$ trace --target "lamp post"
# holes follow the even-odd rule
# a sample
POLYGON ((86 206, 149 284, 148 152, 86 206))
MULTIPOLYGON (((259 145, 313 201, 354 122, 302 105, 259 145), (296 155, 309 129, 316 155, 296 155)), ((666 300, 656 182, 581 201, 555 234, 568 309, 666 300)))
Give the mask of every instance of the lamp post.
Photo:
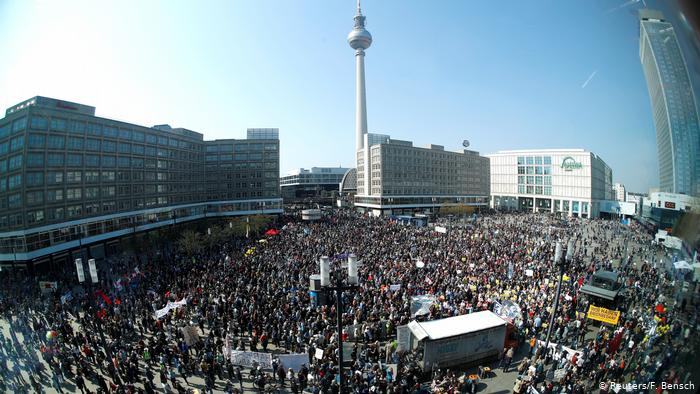
POLYGON ((345 387, 345 377, 343 371, 343 358, 342 329, 343 325, 342 318, 343 310, 342 295, 344 291, 353 291, 358 289, 358 270, 357 259, 354 254, 350 254, 347 259, 348 263, 348 277, 344 280, 340 269, 335 270, 334 275, 334 280, 335 284, 331 287, 330 280, 330 270, 328 257, 324 256, 320 258, 321 286, 330 292, 336 291, 336 308, 338 339, 338 362, 339 384, 339 393, 342 394, 346 392, 345 387))
POLYGON ((547 350, 549 346, 551 333, 559 304, 559 300, 561 291, 561 287, 564 271, 567 266, 571 261, 573 257, 574 244, 574 240, 570 239, 567 246, 566 260, 562 261, 562 247, 559 241, 556 243, 555 252, 554 263, 558 265, 559 269, 559 277, 556 294, 555 296, 553 309, 551 315, 546 337, 546 343, 545 350, 547 350))

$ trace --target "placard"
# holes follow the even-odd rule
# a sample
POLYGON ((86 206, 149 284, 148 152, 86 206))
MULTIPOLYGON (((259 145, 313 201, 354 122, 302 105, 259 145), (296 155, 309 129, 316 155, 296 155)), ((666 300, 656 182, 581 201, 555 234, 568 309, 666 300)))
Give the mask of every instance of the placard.
POLYGON ((324 355, 323 349, 317 348, 315 351, 315 358, 320 360, 323 359, 323 355, 324 355))
POLYGON ((599 321, 613 325, 617 325, 620 317, 620 311, 606 309, 606 308, 590 305, 587 315, 587 318, 599 321))

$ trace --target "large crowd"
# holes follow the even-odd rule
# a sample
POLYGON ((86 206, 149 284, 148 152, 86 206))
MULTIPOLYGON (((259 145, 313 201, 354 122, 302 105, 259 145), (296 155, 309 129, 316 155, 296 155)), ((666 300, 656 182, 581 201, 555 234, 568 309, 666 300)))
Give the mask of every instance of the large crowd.
POLYGON ((0 295, 0 323, 10 328, 0 339, 0 392, 95 391, 109 393, 214 391, 232 393, 246 390, 327 393, 339 392, 336 303, 323 303, 309 293, 310 275, 319 273, 319 257, 328 255, 337 267, 348 253, 355 253, 360 261, 358 289, 343 294, 342 336, 352 344, 345 380, 352 393, 473 392, 483 386, 459 368, 422 371, 411 352, 397 351, 396 328, 412 321, 411 297, 432 294, 437 301, 421 319, 440 319, 488 309, 510 300, 522 312, 516 319, 518 346, 504 349, 492 366, 518 371, 512 392, 527 393, 529 386, 543 393, 579 393, 610 390, 609 382, 687 382, 696 345, 697 309, 675 298, 678 278, 659 261, 659 251, 643 228, 614 221, 555 217, 542 214, 488 214, 449 228, 445 233, 346 211, 331 211, 320 222, 304 222, 292 215, 277 218, 275 235, 228 239, 190 256, 175 244, 141 253, 123 253, 111 256, 100 266, 98 285, 79 284, 73 266, 46 274, 48 279, 59 282, 59 289, 47 295, 40 293, 38 277, 5 270, 0 295), (585 317, 591 300, 578 291, 599 268, 617 272, 626 291, 619 325, 609 328, 585 317), (565 270, 559 306, 551 329, 550 348, 544 346, 560 271, 552 262, 555 242, 575 241, 575 251, 565 270), (233 350, 273 353, 272 368, 237 365, 227 356, 233 350), (308 362, 302 368, 288 369, 277 357, 284 353, 308 354, 308 362), (157 319, 156 311, 178 300, 181 304, 157 319))

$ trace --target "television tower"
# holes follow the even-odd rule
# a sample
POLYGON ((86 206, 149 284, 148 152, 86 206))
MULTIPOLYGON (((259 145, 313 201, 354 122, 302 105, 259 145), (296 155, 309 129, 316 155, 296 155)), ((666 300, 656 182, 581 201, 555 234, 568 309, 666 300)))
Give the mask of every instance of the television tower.
POLYGON ((347 38, 349 45, 355 50, 356 68, 356 152, 364 148, 364 134, 368 133, 367 124, 366 98, 365 87, 365 81, 364 62, 365 50, 370 47, 372 40, 372 36, 365 28, 365 16, 361 13, 360 0, 357 0, 357 12, 354 18, 354 26, 347 38))

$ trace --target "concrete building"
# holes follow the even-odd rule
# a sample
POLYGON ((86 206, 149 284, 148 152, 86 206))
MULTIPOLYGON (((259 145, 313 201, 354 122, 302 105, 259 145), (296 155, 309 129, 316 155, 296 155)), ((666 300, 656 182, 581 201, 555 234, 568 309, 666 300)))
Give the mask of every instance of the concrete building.
POLYGON ((544 149, 542 150, 523 150, 501 151, 497 153, 486 155, 490 159, 491 199, 491 207, 496 209, 559 213, 567 216, 598 217, 600 213, 600 201, 613 200, 612 179, 612 170, 599 156, 581 149, 544 149))
POLYGON ((640 57, 647 83, 651 102, 656 133, 659 168, 659 183, 661 191, 666 192, 700 196, 700 126, 696 105, 696 100, 684 58, 673 26, 665 20, 661 12, 642 8, 639 12, 640 22, 640 57))
POLYGON ((338 194, 340 190, 340 184, 344 176, 349 170, 349 168, 337 167, 313 167, 309 169, 300 168, 289 172, 280 178, 280 182, 282 198, 285 202, 304 199, 332 198, 338 194))
POLYGON ((613 186, 613 190, 614 196, 616 201, 623 202, 625 202, 627 197, 626 196, 626 189, 624 185, 620 183, 615 183, 613 186))
POLYGON ((478 208, 487 206, 489 193, 489 159, 469 150, 457 152, 446 151, 441 145, 431 145, 426 148, 414 147, 412 142, 389 139, 385 142, 373 145, 369 145, 369 135, 365 134, 365 142, 369 149, 358 150, 357 193, 355 197, 355 206, 370 211, 375 215, 386 214, 406 214, 416 212, 434 212, 444 205, 464 205, 478 208))
POLYGON ((250 129, 246 139, 205 141, 202 134, 185 129, 161 125, 150 128, 96 116, 94 107, 43 97, 34 97, 7 110, 5 118, 0 119, 0 261, 28 261, 46 257, 69 258, 67 252, 93 244, 99 250, 109 240, 129 234, 200 218, 258 213, 282 213, 279 191, 279 142, 277 129, 250 129))

